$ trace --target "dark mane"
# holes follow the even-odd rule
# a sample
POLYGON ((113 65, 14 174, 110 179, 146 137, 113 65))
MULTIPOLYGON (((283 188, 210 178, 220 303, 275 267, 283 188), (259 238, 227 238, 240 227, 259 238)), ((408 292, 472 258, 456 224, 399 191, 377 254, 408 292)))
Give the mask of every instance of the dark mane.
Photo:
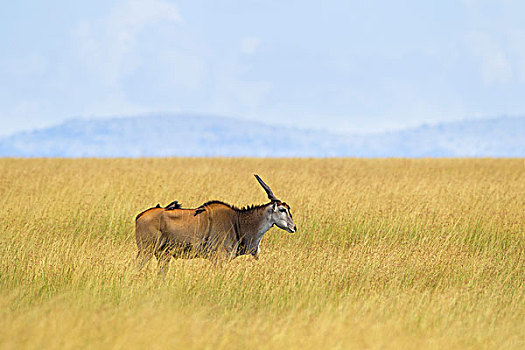
POLYGON ((243 212, 249 211, 262 208, 268 205, 268 203, 265 204, 255 205, 254 204, 247 206, 242 207, 242 208, 236 210, 243 212))
POLYGON ((198 207, 197 209, 204 208, 202 207, 208 206, 214 204, 221 204, 226 206, 232 209, 236 209, 236 207, 222 201, 216 200, 210 200, 212 201, 208 201, 198 207))
POLYGON ((240 208, 236 206, 217 200, 213 200, 206 202, 197 208, 196 209, 195 216, 204 211, 205 211, 205 207, 206 207, 213 204, 219 204, 224 205, 237 212, 244 212, 262 208, 269 204, 265 204, 245 206, 240 208))
MULTIPOLYGON (((268 203, 265 204, 244 206, 240 208, 236 206, 217 200, 213 200, 206 202, 195 209, 195 216, 204 211, 207 206, 214 204, 219 204, 224 205, 233 210, 237 212, 245 212, 262 208, 268 205, 268 203)), ((181 205, 178 201, 174 201, 163 208, 166 210, 182 209, 181 205)), ((136 221, 144 214, 148 211, 152 209, 162 208, 159 203, 155 206, 143 211, 136 216, 136 221)), ((282 202, 283 205, 287 206, 287 203, 282 202)))

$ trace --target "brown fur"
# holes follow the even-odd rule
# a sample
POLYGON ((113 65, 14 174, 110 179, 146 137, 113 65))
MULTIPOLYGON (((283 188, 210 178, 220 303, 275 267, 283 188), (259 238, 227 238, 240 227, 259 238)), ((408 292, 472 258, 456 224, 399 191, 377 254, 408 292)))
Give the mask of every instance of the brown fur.
POLYGON ((197 208, 191 209, 175 209, 167 211, 163 208, 150 208, 137 216, 136 225, 136 240, 138 249, 139 269, 155 254, 162 270, 171 257, 182 258, 202 257, 228 260, 244 254, 250 254, 254 255, 258 252, 253 251, 252 240, 259 226, 265 210, 268 210, 272 202, 262 205, 241 208, 241 209, 219 201, 210 201, 197 208))
POLYGON ((149 261, 154 253, 159 263, 161 273, 165 271, 171 257, 180 258, 204 257, 219 260, 228 260, 244 254, 252 254, 257 260, 259 255, 259 244, 264 234, 274 225, 289 232, 296 232, 296 227, 291 216, 290 207, 276 198, 271 190, 258 175, 254 175, 268 195, 270 202, 266 204, 239 208, 220 201, 209 201, 195 209, 183 209, 177 201, 172 202, 165 208, 155 207, 142 212, 136 217, 136 239, 138 250, 137 259, 139 270, 149 261))

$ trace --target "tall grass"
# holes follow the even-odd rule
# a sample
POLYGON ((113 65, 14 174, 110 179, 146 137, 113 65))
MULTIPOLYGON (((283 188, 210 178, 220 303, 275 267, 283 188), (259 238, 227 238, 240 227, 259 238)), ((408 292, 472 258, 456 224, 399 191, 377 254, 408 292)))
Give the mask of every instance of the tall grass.
POLYGON ((5 348, 249 348, 494 348, 525 348, 525 163, 523 159, 382 160, 360 159, 78 159, 0 159, 0 347, 5 348), (201 259, 172 261, 166 278, 156 278, 154 261, 140 276, 134 270, 134 215, 148 207, 178 199, 185 207, 194 207, 214 198, 238 205, 266 202, 265 194, 251 174, 259 173, 279 198, 290 204, 299 232, 293 235, 273 228, 262 241, 260 261, 244 256, 221 268, 201 259))

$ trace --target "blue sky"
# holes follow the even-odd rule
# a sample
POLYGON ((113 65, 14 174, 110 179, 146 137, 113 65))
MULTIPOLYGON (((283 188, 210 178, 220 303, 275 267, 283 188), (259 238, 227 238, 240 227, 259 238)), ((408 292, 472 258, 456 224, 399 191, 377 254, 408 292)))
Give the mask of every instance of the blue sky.
POLYGON ((363 132, 403 128, 427 123, 504 115, 525 115, 525 2, 521 1, 318 1, 189 1, 144 0, 140 1, 15 1, 3 3, 0 15, 0 117, 2 124, 0 135, 52 125, 74 117, 102 117, 160 112, 206 113, 338 131, 363 132))

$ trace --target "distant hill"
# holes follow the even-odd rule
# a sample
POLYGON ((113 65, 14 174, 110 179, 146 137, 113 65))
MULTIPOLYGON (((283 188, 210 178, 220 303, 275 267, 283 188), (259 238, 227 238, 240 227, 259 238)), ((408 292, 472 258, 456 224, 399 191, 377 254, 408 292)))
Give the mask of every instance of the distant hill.
POLYGON ((339 135, 321 131, 296 129, 292 127, 274 126, 256 122, 222 117, 209 116, 164 114, 136 117, 85 120, 77 119, 49 128, 19 133, 0 139, 0 156, 5 157, 156 157, 179 156, 211 156, 298 157, 525 157, 525 117, 517 118, 504 117, 484 120, 474 120, 426 126, 393 132, 363 135, 339 135))

